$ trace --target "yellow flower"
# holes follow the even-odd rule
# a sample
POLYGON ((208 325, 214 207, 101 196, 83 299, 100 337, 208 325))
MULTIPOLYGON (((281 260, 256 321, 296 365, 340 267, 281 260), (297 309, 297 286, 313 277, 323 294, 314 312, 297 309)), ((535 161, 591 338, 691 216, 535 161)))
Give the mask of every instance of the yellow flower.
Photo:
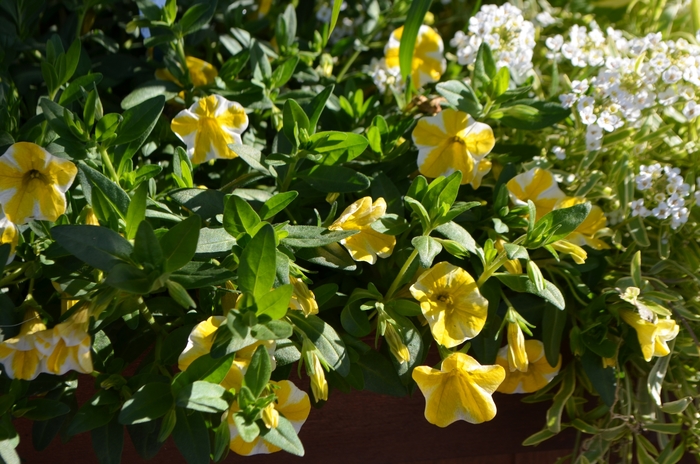
POLYGON ((399 332, 392 322, 387 322, 385 327, 384 336, 388 344, 392 354, 400 364, 410 361, 410 353, 407 347, 404 343, 399 332))
POLYGON ((386 201, 380 197, 373 204, 371 197, 367 196, 356 201, 346 208, 339 218, 328 228, 332 230, 358 230, 358 233, 340 241, 347 249, 355 261, 364 261, 374 265, 378 256, 382 258, 388 257, 392 254, 396 241, 395 237, 378 232, 372 228, 371 224, 383 216, 386 212, 386 201))
MULTIPOLYGON (((181 371, 185 371, 197 358, 209 354, 213 344, 215 333, 219 326, 225 323, 226 319, 224 316, 211 316, 206 320, 197 324, 189 335, 187 345, 181 354, 178 359, 178 367, 181 371)), ((258 346, 264 345, 268 351, 270 357, 272 370, 276 365, 274 355, 276 344, 274 341, 257 341, 245 347, 240 349, 236 352, 232 366, 221 384, 224 388, 229 389, 233 388, 238 389, 242 385, 243 377, 249 365, 253 355, 258 346)))
POLYGON ((481 423, 493 419, 496 414, 496 406, 491 396, 505 378, 505 371, 500 365, 482 366, 473 358, 466 354, 458 352, 450 355, 443 361, 440 370, 425 366, 418 366, 413 371, 412 376, 426 399, 425 417, 427 421, 440 427, 445 427, 458 420, 462 420, 475 424, 481 423))
POLYGON ((24 316, 24 321, 22 325, 18 336, 8 339, 0 343, 0 363, 3 364, 5 373, 12 379, 28 380, 32 380, 44 371, 44 355, 36 348, 36 334, 47 329, 42 321, 38 312, 33 309, 28 309, 24 316))
POLYGON ((315 295, 308 287, 301 278, 297 278, 291 275, 289 276, 290 282, 293 286, 293 293, 290 302, 290 308, 297 310, 302 311, 307 318, 310 315, 317 314, 319 311, 318 305, 315 299, 315 295))
POLYGON ((89 326, 89 305, 85 306, 77 311, 66 321, 58 324, 50 330, 41 331, 36 334, 36 347, 45 357, 45 372, 57 375, 62 375, 71 370, 82 373, 88 374, 94 371, 91 356, 91 338, 87 331, 89 326))
POLYGON ((420 303, 421 311, 428 322, 433 336, 437 342, 449 348, 456 346, 476 336, 482 329, 486 321, 488 305, 488 300, 481 295, 475 281, 469 273, 462 269, 447 262, 441 262, 424 272, 410 288, 411 295, 420 303))
POLYGON ((241 135, 248 125, 248 118, 242 106, 236 102, 231 102, 218 95, 211 95, 196 102, 188 109, 183 110, 171 121, 171 128, 178 138, 184 142, 187 147, 187 153, 193 163, 198 164, 215 159, 230 159, 239 156, 227 146, 234 143, 242 144, 241 135))
POLYGON ((497 390, 503 393, 529 393, 534 392, 542 388, 546 385, 556 376, 560 369, 561 365, 561 355, 555 367, 550 366, 545 356, 544 347, 543 342, 536 340, 527 340, 525 343, 525 350, 528 360, 528 368, 526 372, 522 372, 513 368, 509 361, 509 345, 503 347, 499 350, 496 362, 506 370, 506 378, 497 390))
POLYGON ((100 226, 99 221, 92 208, 88 207, 87 206, 86 210, 84 223, 87 225, 100 226))
MULTIPOLYGON (((311 406, 308 395, 303 391, 298 388, 291 382, 287 380, 283 380, 278 382, 272 381, 270 383, 279 387, 273 391, 277 397, 274 407, 278 413, 290 421, 296 432, 298 433, 309 415, 311 406)), ((230 449, 240 455, 246 456, 258 454, 269 454, 280 450, 281 449, 264 440, 260 435, 250 443, 245 442, 239 434, 233 419, 235 413, 239 411, 238 404, 234 402, 229 410, 228 421, 230 436, 230 449)))
POLYGON ((16 142, 0 158, 0 201, 7 219, 15 224, 26 224, 30 219, 54 221, 65 212, 67 207, 65 193, 71 186, 77 173, 77 168, 72 162, 54 156, 37 144, 26 142, 16 142))
POLYGON ((559 201, 565 198, 565 194, 560 189, 551 172, 540 168, 534 168, 526 172, 519 174, 513 178, 506 184, 510 194, 510 198, 516 206, 526 206, 528 199, 532 201, 536 208, 536 219, 539 219, 546 214, 552 211, 559 201))
POLYGON ((558 240, 550 245, 557 251, 566 254, 570 255, 576 264, 584 264, 587 257, 587 253, 584 249, 577 245, 572 243, 567 240, 558 240))
POLYGON ((19 243, 19 239, 20 233, 16 226, 4 214, 0 209, 0 245, 10 244, 10 252, 6 264, 12 262, 16 254, 16 249, 19 243))
MULTIPOLYGON (((510 274, 519 275, 523 273, 522 265, 518 259, 511 260, 507 260, 503 265, 503 266, 510 274)), ((496 250, 500 252, 504 252, 504 245, 505 241, 502 239, 497 239, 495 242, 495 246, 496 250)))
MULTIPOLYGON (((567 236, 566 240, 578 246, 589 246, 597 250, 606 249, 611 248, 605 242, 595 236, 600 230, 605 228, 607 224, 606 218, 601 208, 593 204, 587 218, 578 226, 576 230, 567 236)), ((555 209, 568 208, 586 202, 585 198, 579 197, 566 197, 557 204, 555 209)))
MULTIPOLYGON (((192 84, 196 87, 205 86, 214 83, 218 73, 217 69, 214 66, 207 62, 192 56, 186 56, 186 63, 192 84)), ((167 80, 175 83, 182 87, 182 85, 172 74, 167 68, 157 69, 155 74, 156 78, 162 80, 167 80)))
POLYGON ((483 158, 494 148, 495 140, 492 129, 486 124, 477 122, 466 113, 451 109, 447 109, 434 116, 421 118, 418 122, 412 134, 413 140, 419 151, 417 163, 421 174, 433 178, 441 176, 447 176, 456 171, 462 171, 462 184, 470 183, 473 188, 478 188, 484 175, 491 169, 491 163, 483 158))
POLYGON ((524 335, 521 328, 517 322, 510 322, 507 327, 508 353, 508 366, 510 372, 516 371, 527 372, 529 363, 527 354, 526 352, 524 335))
POLYGON ((262 414, 262 418, 265 425, 268 429, 277 428, 279 425, 279 412, 274 408, 274 403, 270 403, 268 406, 263 409, 262 414))
POLYGON ((667 342, 675 339, 679 332, 679 327, 673 319, 658 319, 654 322, 647 321, 634 311, 624 310, 620 310, 620 315, 624 321, 635 329, 637 333, 638 340, 640 344, 644 358, 648 363, 654 356, 661 357, 667 356, 670 352, 667 342))
POLYGON ((615 368, 616 366, 616 361, 617 363, 616 357, 611 358, 607 358, 603 357, 602 359, 602 363, 604 368, 609 368, 607 367, 615 368))
MULTIPOLYGON (((433 28, 424 25, 420 27, 416 40, 411 67, 411 78, 416 88, 420 88, 429 83, 438 82, 446 69, 446 61, 443 56, 444 46, 443 42, 440 36, 433 28)), ((399 48, 403 30, 403 26, 393 31, 385 48, 385 52, 386 66, 390 69, 400 69, 399 58, 399 48)))

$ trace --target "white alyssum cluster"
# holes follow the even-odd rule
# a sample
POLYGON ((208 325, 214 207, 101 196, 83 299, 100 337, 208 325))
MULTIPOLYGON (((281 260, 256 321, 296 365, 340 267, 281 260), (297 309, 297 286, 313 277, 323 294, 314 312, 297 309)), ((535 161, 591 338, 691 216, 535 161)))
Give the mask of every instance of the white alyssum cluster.
POLYGON ((401 75, 400 68, 396 67, 391 68, 386 65, 386 61, 384 58, 380 59, 373 58, 367 70, 368 75, 371 76, 380 94, 384 94, 388 89, 392 89, 394 92, 401 93, 404 91, 404 83, 401 75))
MULTIPOLYGON (((670 220, 671 229, 677 229, 687 222, 689 217, 689 211, 686 200, 690 195, 690 185, 684 182, 684 177, 679 173, 681 169, 656 163, 648 166, 644 165, 640 166, 639 174, 635 178, 637 191, 644 192, 644 197, 630 202, 631 216, 652 217, 663 221, 670 220)), ((700 200, 696 191, 695 196, 696 203, 700 205, 700 200)))
MULTIPOLYGON (((492 51, 497 68, 508 67, 513 81, 518 84, 524 81, 528 72, 532 69, 533 50, 535 46, 535 27, 533 23, 525 20, 521 10, 507 2, 503 6, 489 5, 483 5, 478 13, 469 19, 469 35, 459 30, 449 44, 457 49, 456 54, 461 65, 469 65, 475 62, 477 53, 482 42, 486 42, 492 51)), ((548 19, 543 17, 543 22, 548 19)))
POLYGON ((573 26, 568 34, 568 38, 558 35, 545 39, 549 59, 557 61, 567 60, 575 67, 599 67, 598 73, 592 79, 573 80, 571 91, 559 96, 561 104, 572 109, 582 123, 587 126, 586 145, 589 150, 601 149, 603 135, 626 125, 637 127, 648 112, 675 105, 690 122, 700 114, 697 98, 700 93, 700 47, 682 38, 675 41, 662 39, 661 33, 647 35, 642 38, 626 39, 619 30, 608 28, 604 33, 594 22, 589 29, 584 26, 573 26))

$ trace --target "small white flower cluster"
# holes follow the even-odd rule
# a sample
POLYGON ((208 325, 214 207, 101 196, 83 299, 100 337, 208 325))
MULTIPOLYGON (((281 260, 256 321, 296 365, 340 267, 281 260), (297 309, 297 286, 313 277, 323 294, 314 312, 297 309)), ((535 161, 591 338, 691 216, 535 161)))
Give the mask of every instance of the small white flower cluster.
POLYGON ((400 68, 396 67, 392 68, 387 67, 385 58, 380 59, 373 58, 367 70, 367 72, 372 78, 380 94, 384 94, 389 87, 396 92, 401 94, 404 90, 404 83, 401 75, 400 68))
MULTIPOLYGON (((636 189, 642 192, 647 192, 644 197, 630 202, 632 216, 653 217, 662 220, 670 219, 671 229, 677 229, 687 222, 689 217, 689 210, 686 206, 686 198, 690 196, 690 185, 684 182, 684 178, 680 173, 680 169, 656 163, 648 166, 644 165, 640 166, 639 174, 635 177, 636 189), (650 209, 645 204, 653 204, 650 209)), ((696 191, 695 197, 696 203, 700 204, 700 200, 696 191)))
POLYGON ((462 65, 469 65, 475 62, 478 50, 482 42, 486 42, 491 48, 497 68, 508 67, 512 81, 518 84, 524 81, 528 72, 532 69, 533 50, 535 46, 535 28, 532 22, 525 20, 520 9, 506 2, 503 6, 489 5, 483 5, 478 13, 469 19, 469 35, 459 30, 449 44, 457 49, 458 62, 462 65))
POLYGON ((664 41, 660 33, 647 35, 643 38, 626 39, 619 30, 608 28, 604 34, 595 23, 591 23, 590 30, 583 26, 572 26, 566 41, 562 35, 547 38, 545 44, 549 50, 547 57, 553 60, 569 60, 572 65, 578 67, 600 67, 595 78, 572 81, 571 92, 558 96, 562 105, 576 110, 580 120, 587 128, 586 142, 588 150, 597 150, 601 148, 603 133, 613 131, 627 124, 637 127, 642 121, 645 110, 671 106, 680 101, 679 108, 687 119, 691 120, 700 115, 696 94, 700 94, 700 47, 682 39, 664 41))

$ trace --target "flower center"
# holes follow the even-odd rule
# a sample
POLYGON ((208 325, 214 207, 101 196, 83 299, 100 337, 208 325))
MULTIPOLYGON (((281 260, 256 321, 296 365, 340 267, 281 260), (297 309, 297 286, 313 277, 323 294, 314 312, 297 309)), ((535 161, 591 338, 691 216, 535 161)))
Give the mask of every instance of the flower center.
POLYGON ((39 171, 35 169, 32 169, 24 174, 24 181, 25 183, 29 183, 35 180, 38 180, 44 183, 48 183, 48 179, 47 178, 44 174, 39 171))
POLYGON ((449 294, 444 293, 438 295, 437 298, 438 301, 448 304, 450 304, 452 300, 449 294))
POLYGON ((462 137, 456 135, 452 137, 452 143, 458 143, 456 144, 466 145, 466 143, 462 137))

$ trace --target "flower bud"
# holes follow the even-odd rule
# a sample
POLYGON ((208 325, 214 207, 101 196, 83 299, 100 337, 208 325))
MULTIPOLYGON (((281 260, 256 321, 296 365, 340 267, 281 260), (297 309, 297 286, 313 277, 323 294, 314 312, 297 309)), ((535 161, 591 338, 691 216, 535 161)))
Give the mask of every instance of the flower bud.
POLYGON ((529 260, 527 263, 527 274, 530 281, 534 284, 538 291, 542 292, 545 288, 545 282, 540 269, 534 261, 529 260))
POLYGON ((402 364, 410 360, 410 353, 403 341, 398 331, 391 322, 387 322, 384 333, 385 340, 388 342, 390 350, 394 357, 402 364))
POLYGON ((290 282, 293 286, 293 293, 290 302, 289 307, 293 309, 302 311, 307 318, 310 315, 317 314, 319 310, 314 294, 303 281, 301 278, 297 278, 291 275, 289 276, 290 282))
POLYGON ((519 324, 516 322, 509 322, 507 329, 508 351, 508 363, 511 372, 518 371, 523 372, 527 372, 529 363, 527 354, 525 348, 525 342, 524 335, 519 324))
POLYGON ((326 380, 324 371, 317 353, 312 353, 311 357, 312 359, 312 363, 311 367, 307 362, 307 373, 310 375, 312 392, 316 402, 328 399, 328 384, 326 380))
POLYGON ((265 425, 268 429, 277 428, 279 424, 279 412, 274 408, 274 403, 269 403, 262 411, 262 419, 265 425))
POLYGON ((565 240, 560 240, 550 244, 556 251, 570 255, 576 264, 584 264, 587 258, 587 254, 585 250, 579 246, 565 240))
POLYGON ((88 207, 87 209, 86 207, 85 220, 85 224, 87 225, 100 226, 99 221, 92 208, 88 207))
POLYGON ((332 192, 327 194, 326 199, 327 203, 331 204, 335 202, 339 196, 339 192, 332 192))

